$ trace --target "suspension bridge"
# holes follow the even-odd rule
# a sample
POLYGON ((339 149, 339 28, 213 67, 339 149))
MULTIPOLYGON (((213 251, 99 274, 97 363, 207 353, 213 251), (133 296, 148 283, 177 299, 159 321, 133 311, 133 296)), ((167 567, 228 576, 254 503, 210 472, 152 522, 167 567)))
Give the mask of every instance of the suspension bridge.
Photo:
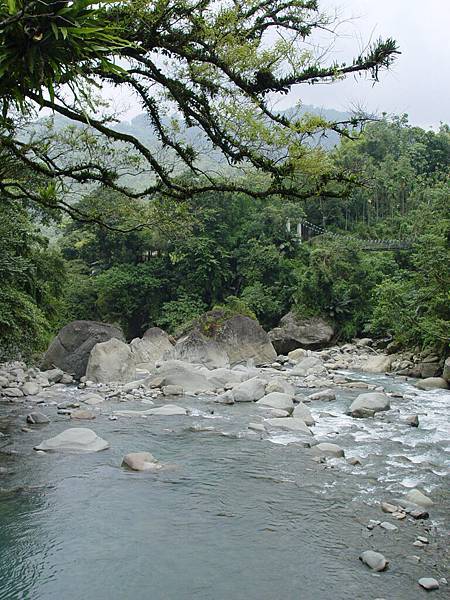
MULTIPOLYGON (((352 234, 337 233, 328 230, 321 226, 317 225, 305 220, 297 223, 294 237, 301 243, 306 242, 310 242, 318 237, 327 237, 337 239, 349 239, 358 242, 363 250, 371 251, 406 250, 410 250, 413 244, 413 240, 390 239, 364 239, 352 234)), ((286 224, 286 228, 288 232, 292 232, 290 219, 286 224)))

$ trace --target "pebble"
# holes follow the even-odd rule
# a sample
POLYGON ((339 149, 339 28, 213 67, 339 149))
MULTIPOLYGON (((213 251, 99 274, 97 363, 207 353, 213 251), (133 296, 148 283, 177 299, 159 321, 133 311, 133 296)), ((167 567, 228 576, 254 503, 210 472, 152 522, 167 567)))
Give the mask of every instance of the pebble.
POLYGON ((439 583, 436 579, 432 578, 422 578, 418 580, 418 582, 420 586, 428 591, 439 589, 439 583))
POLYGON ((393 524, 389 522, 385 521, 385 522, 380 523, 380 527, 381 527, 387 531, 397 531, 398 529, 398 527, 393 524))
POLYGON ((423 543, 424 544, 428 544, 429 542, 428 538, 421 536, 417 536, 417 540, 423 543))
POLYGON ((388 513, 394 513, 398 512, 398 506, 394 505, 391 504, 386 502, 382 502, 381 504, 381 508, 383 512, 388 513))
POLYGON ((414 541, 416 542, 413 542, 413 546, 417 547, 421 547, 420 548, 425 546, 426 545, 422 542, 418 540, 414 541))
POLYGON ((416 429, 419 425, 419 419, 418 415, 413 415, 406 418, 406 423, 410 425, 412 427, 416 427, 416 429))
POLYGON ((367 524, 367 529, 371 530, 375 527, 379 525, 380 525, 381 522, 377 520, 370 520, 368 526, 367 524))
POLYGON ((392 512, 392 517, 394 517, 399 520, 402 520, 406 518, 406 513, 398 512, 394 512, 393 514, 392 512))

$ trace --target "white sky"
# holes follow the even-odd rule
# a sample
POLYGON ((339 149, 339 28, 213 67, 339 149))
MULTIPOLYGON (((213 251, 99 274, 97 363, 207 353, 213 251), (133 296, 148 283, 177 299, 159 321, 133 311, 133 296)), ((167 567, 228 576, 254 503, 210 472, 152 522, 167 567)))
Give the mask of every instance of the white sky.
MULTIPOLYGON (((298 100, 319 107, 349 110, 357 106, 371 113, 408 114, 412 124, 428 128, 436 128, 440 122, 450 123, 450 0, 320 0, 320 9, 333 12, 337 9, 341 18, 345 20, 338 30, 341 34, 337 40, 329 61, 350 62, 370 40, 391 37, 396 40, 402 53, 389 71, 380 73, 380 81, 375 86, 368 80, 351 77, 346 80, 328 85, 300 85, 290 94, 281 98, 276 107, 282 109, 294 105, 298 100)), ((122 118, 129 119, 143 111, 130 96, 117 95, 117 91, 109 93, 104 89, 104 94, 110 97, 123 114, 122 118)))
POLYGON ((342 16, 355 17, 350 23, 343 24, 341 29, 345 36, 339 40, 333 55, 339 60, 343 61, 357 55, 363 43, 371 39, 391 37, 397 40, 402 53, 388 72, 381 73, 379 83, 374 86, 368 81, 350 79, 327 86, 299 86, 294 94, 305 103, 340 110, 350 109, 355 103, 361 105, 368 111, 400 114, 407 113, 412 124, 428 127, 438 125, 441 121, 450 123, 450 0, 370 0, 320 0, 323 8, 338 8, 342 16))

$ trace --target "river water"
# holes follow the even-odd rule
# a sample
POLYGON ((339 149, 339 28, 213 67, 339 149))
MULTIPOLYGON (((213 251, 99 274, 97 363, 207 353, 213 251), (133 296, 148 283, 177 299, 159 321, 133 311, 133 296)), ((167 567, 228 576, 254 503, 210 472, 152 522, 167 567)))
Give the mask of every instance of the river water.
MULTIPOLYGON (((32 432, 21 432, 27 405, 0 404, 0 466, 9 470, 0 480, 0 600, 338 600, 359 599, 414 600, 428 594, 416 584, 419 577, 445 578, 446 515, 449 506, 448 483, 449 450, 448 391, 420 392, 410 384, 390 377, 344 373, 349 377, 374 383, 405 397, 392 399, 390 411, 373 419, 353 419, 344 414, 350 403, 361 391, 338 388, 335 402, 315 401, 309 405, 318 422, 313 429, 317 440, 337 443, 345 449, 347 457, 360 456, 363 465, 352 467, 343 459, 330 459, 325 465, 313 461, 311 451, 293 434, 268 435, 248 430, 248 422, 261 422, 266 413, 255 404, 217 405, 209 397, 177 397, 176 403, 191 409, 191 416, 107 419, 114 409, 124 409, 124 403, 105 402, 94 421, 76 423, 56 414, 55 405, 40 409, 53 419, 49 425, 32 427, 32 432), (34 453, 33 446, 71 426, 89 427, 112 444, 108 451, 84 455, 34 453), (415 485, 431 496, 435 503, 426 521, 396 520, 382 512, 378 503, 399 497, 415 485), (128 472, 119 466, 125 453, 148 450, 171 468, 153 474, 128 472), (381 551, 390 562, 388 571, 375 574, 357 560, 360 552, 370 549, 381 551), (393 522, 399 530, 366 529, 370 519, 393 522), (402 420, 408 415, 419 414, 420 428, 412 428, 402 420), (412 546, 418 535, 426 536, 430 542, 423 549, 412 546)), ((74 400, 82 394, 77 388, 57 385, 45 392, 48 400, 74 400)), ((447 598, 448 585, 441 583, 440 589, 431 593, 433 598, 447 598)), ((126 403, 126 409, 144 410, 146 406, 134 401, 126 403)))

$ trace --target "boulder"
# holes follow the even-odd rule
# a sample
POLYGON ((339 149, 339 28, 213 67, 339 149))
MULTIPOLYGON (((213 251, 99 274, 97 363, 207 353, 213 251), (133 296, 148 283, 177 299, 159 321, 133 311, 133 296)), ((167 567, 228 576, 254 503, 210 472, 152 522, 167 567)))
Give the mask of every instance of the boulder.
POLYGON ((362 553, 359 558, 365 564, 373 570, 377 572, 383 571, 387 568, 388 562, 382 554, 371 550, 369 550, 362 553))
POLYGON ((263 396, 256 404, 260 406, 283 410, 289 413, 293 412, 294 406, 293 399, 292 395, 287 394, 278 392, 273 392, 263 396))
POLYGON ((217 388, 222 388, 227 385, 236 385, 250 378, 252 374, 248 374, 242 371, 239 371, 226 368, 218 368, 210 371, 207 375, 210 382, 217 388))
POLYGON ((380 373, 389 372, 395 359, 395 355, 385 355, 383 354, 370 357, 362 366, 362 371, 369 373, 380 373))
POLYGON ((419 381, 415 384, 417 388, 422 390, 427 391, 435 389, 448 389, 449 385, 445 379, 440 377, 430 377, 419 381))
POLYGON ((351 416, 361 418, 372 416, 377 412, 382 411, 386 411, 390 409, 390 400, 388 396, 382 393, 375 392, 371 393, 361 394, 354 400, 349 409, 351 416))
POLYGON ((111 338, 110 340, 96 344, 91 351, 86 371, 86 375, 87 379, 96 383, 125 382, 125 383, 135 379, 136 373, 134 358, 129 346, 124 342, 116 338, 111 338))
POLYGON ((98 394, 90 394, 90 395, 82 399, 84 403, 91 406, 95 406, 104 402, 104 397, 103 397, 98 394))
POLYGON ((285 379, 281 377, 276 377, 271 379, 267 385, 265 389, 265 393, 269 394, 273 392, 279 392, 293 396, 295 395, 295 389, 294 385, 289 382, 285 379))
POLYGON ((237 386, 233 390, 233 397, 235 402, 254 402, 262 398, 265 394, 265 389, 267 382, 261 378, 255 377, 243 382, 237 386))
POLYGON ((156 370, 155 374, 144 381, 145 387, 151 387, 153 382, 158 379, 161 386, 174 385, 178 385, 182 387, 185 393, 198 393, 212 391, 217 387, 209 380, 207 369, 184 362, 176 360, 170 360, 161 364, 156 370))
POLYGON ((32 395, 30 396, 37 395, 40 391, 40 386, 36 383, 32 381, 28 381, 30 382, 25 382, 21 389, 22 389, 23 394, 27 396, 32 395))
POLYGON ((282 418, 269 418, 264 421, 266 428, 278 428, 283 430, 288 431, 296 432, 308 435, 308 436, 312 435, 311 432, 302 419, 291 417, 286 418, 280 417, 282 418))
POLYGON ((174 347, 166 353, 165 358, 179 360, 203 365, 210 369, 216 369, 230 366, 229 358, 225 349, 214 339, 208 337, 197 330, 193 330, 186 335, 178 339, 174 347))
POLYGON ((1 392, 3 395, 12 398, 21 398, 25 395, 24 394, 20 388, 15 387, 12 387, 8 388, 3 388, 1 392))
POLYGON ((150 369, 154 368, 155 363, 162 360, 165 355, 173 348, 173 344, 169 335, 164 331, 157 327, 152 327, 145 332, 142 338, 135 338, 130 343, 130 347, 137 367, 145 369, 150 369))
POLYGON ((419 490, 417 489, 412 489, 406 494, 405 499, 409 503, 417 505, 424 508, 428 508, 434 505, 433 501, 419 490))
POLYGON ((232 390, 229 390, 219 395, 215 398, 215 402, 218 403, 227 405, 231 405, 235 403, 234 396, 232 390))
POLYGON ((109 443, 98 436, 95 432, 90 429, 84 428, 71 428, 66 430, 54 437, 44 441, 33 449, 38 451, 71 452, 87 453, 100 451, 109 448, 109 443))
POLYGON ((78 379, 85 375, 90 353, 93 347, 98 343, 104 342, 114 338, 124 341, 125 339, 123 333, 118 327, 108 324, 91 321, 80 321, 72 322, 62 328, 51 343, 44 356, 41 363, 41 368, 46 369, 57 367, 68 373, 72 374, 78 379))
POLYGON ((450 382, 450 357, 448 357, 445 361, 443 369, 442 378, 446 380, 448 382, 450 382))
POLYGON ((426 578, 421 578, 418 580, 418 584, 424 589, 428 591, 439 589, 439 583, 436 579, 428 577, 424 577, 426 578))
POLYGON ((335 444, 331 443, 320 443, 312 447, 312 452, 317 456, 334 457, 336 458, 345 457, 344 450, 339 446, 335 444))
POLYGON ((215 335, 214 339, 218 342, 219 346, 226 352, 231 366, 239 364, 245 364, 249 361, 256 366, 267 363, 271 363, 275 360, 277 355, 271 342, 268 335, 257 321, 248 317, 240 315, 235 315, 224 322, 215 335))
POLYGON ((44 414, 39 412, 35 412, 28 414, 26 418, 27 423, 34 424, 46 424, 50 423, 50 419, 44 414))
POLYGON ((307 397, 307 401, 331 401, 336 399, 336 397, 335 392, 331 389, 326 389, 319 391, 312 394, 307 397))
POLYGON ((298 418, 304 421, 307 426, 312 426, 315 424, 315 420, 310 411, 301 401, 294 409, 292 415, 294 418, 298 418))
POLYGON ((63 379, 64 373, 60 368, 54 368, 42 372, 40 375, 48 380, 50 384, 58 383, 63 379))
POLYGON ((305 349, 301 348, 298 348, 288 353, 288 358, 290 362, 296 363, 303 359, 307 357, 308 353, 309 352, 305 349))
POLYGON ((310 373, 322 372, 324 368, 322 360, 318 357, 310 356, 299 361, 293 368, 290 372, 291 375, 297 376, 304 377, 310 373))
POLYGON ((153 455, 147 452, 136 452, 134 453, 130 453, 124 456, 122 463, 122 466, 130 469, 134 471, 156 471, 161 469, 162 465, 155 459, 153 455))
POLYGON ((300 348, 317 349, 329 344, 334 335, 334 330, 332 326, 323 319, 319 317, 299 318, 291 311, 281 319, 279 326, 269 332, 269 337, 274 347, 278 354, 288 354, 295 349, 300 348))

